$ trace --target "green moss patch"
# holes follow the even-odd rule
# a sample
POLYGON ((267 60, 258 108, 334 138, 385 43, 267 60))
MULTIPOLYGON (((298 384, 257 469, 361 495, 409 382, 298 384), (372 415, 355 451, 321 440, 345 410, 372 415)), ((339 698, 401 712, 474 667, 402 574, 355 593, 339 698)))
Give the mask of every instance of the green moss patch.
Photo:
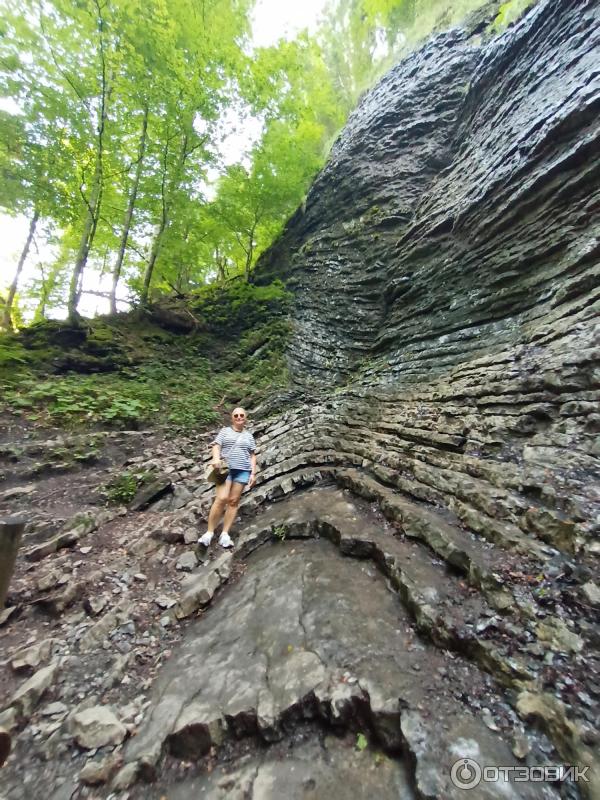
POLYGON ((99 425, 118 428, 134 428, 150 424, 173 425, 182 428, 204 427, 221 419, 222 409, 240 403, 254 405, 287 382, 285 351, 290 333, 288 316, 290 296, 279 281, 272 285, 257 287, 243 283, 227 288, 209 287, 184 300, 168 298, 169 314, 160 316, 161 324, 153 323, 153 316, 134 313, 94 319, 76 327, 54 321, 33 326, 18 335, 0 336, 0 409, 22 415, 35 422, 69 428, 99 425), (190 330, 167 330, 162 326, 176 317, 195 320, 190 330))

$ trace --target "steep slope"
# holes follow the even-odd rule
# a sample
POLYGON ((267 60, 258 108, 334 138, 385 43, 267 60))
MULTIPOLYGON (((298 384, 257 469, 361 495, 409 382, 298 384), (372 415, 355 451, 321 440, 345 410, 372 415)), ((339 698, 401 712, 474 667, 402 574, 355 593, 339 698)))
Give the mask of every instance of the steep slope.
MULTIPOLYGON (((110 783, 111 790, 77 788, 75 796, 183 797, 232 798, 461 798, 466 795, 451 768, 471 757, 481 767, 562 764, 588 768, 580 783, 481 781, 468 792, 471 798, 600 798, 598 629, 600 528, 598 292, 599 70, 600 6, 591 0, 542 0, 520 23, 495 40, 486 38, 483 25, 439 36, 391 71, 362 99, 300 210, 257 268, 259 284, 282 278, 294 294, 292 341, 288 352, 292 386, 253 409, 260 469, 257 488, 246 494, 234 552, 197 552, 201 562, 179 583, 173 561, 191 560, 196 523, 205 519, 212 491, 199 483, 192 442, 175 458, 176 442, 161 445, 175 489, 152 506, 143 524, 130 512, 121 533, 121 566, 133 587, 119 581, 119 606, 77 625, 76 635, 58 647, 73 668, 107 656, 129 635, 149 658, 133 620, 147 621, 154 601, 169 638, 168 661, 132 700, 116 678, 108 692, 99 684, 37 748, 49 763, 31 765, 30 786, 57 786, 56 797, 72 797, 72 772, 85 758, 72 742, 80 714, 109 701, 128 724, 129 742, 101 746, 85 767, 90 782, 110 783), (141 591, 129 576, 161 569, 168 574, 141 591)), ((6 768, 8 800, 27 796, 15 758, 6 768)), ((22 690, 3 719, 25 716, 22 690)), ((54 700, 75 701, 44 674, 54 700)), ((111 538, 100 525, 97 547, 111 538)), ((24 736, 18 757, 30 757, 24 736)), ((73 563, 65 553, 60 572, 73 563)))
MULTIPOLYGON (((459 655, 489 680, 478 699, 466 692, 464 702, 474 711, 454 722, 439 683, 440 728, 422 700, 410 699, 426 687, 430 672, 418 665, 408 683, 389 661, 378 684, 368 656, 346 657, 357 683, 344 712, 337 711, 339 652, 349 620, 363 615, 374 622, 370 642, 385 663, 389 656, 376 642, 377 611, 366 588, 348 574, 335 589, 326 574, 316 579, 331 587, 322 598, 335 630, 323 623, 295 656, 299 573, 274 590, 280 612, 265 643, 263 627, 271 624, 261 556, 249 558, 247 582, 229 591, 234 627, 247 635, 208 666, 197 665, 184 648, 154 693, 156 709, 126 753, 135 774, 155 778, 162 753, 203 755, 239 734, 283 742, 301 718, 335 726, 341 712, 347 727, 364 725, 388 752, 409 755, 417 797, 460 797, 449 775, 453 757, 469 755, 468 740, 482 765, 503 763, 500 751, 484 753, 482 723, 505 736, 515 729, 510 713, 541 728, 557 749, 533 749, 529 759, 587 765, 589 782, 568 788, 574 796, 599 797, 600 776, 593 752, 600 694, 597 628, 599 526, 597 286, 599 152, 598 3, 546 0, 501 38, 482 43, 479 31, 448 32, 396 67, 365 97, 335 145, 330 160, 279 241, 259 263, 257 281, 284 278, 295 294, 290 362, 294 390, 255 411, 261 470, 258 486, 244 502, 247 513, 276 501, 240 538, 239 559, 273 537, 327 537, 347 556, 372 560, 397 594, 413 623, 398 618, 399 629, 459 655), (387 519, 374 524, 348 498, 363 497, 387 519), (494 691, 510 715, 497 725, 489 716, 494 691), (318 484, 336 484, 347 493, 324 495, 318 484), (247 653, 249 681, 238 675, 247 653)), ((219 561, 199 571, 184 593, 181 607, 185 615, 227 580, 219 561)), ((250 774, 235 773, 232 786, 260 798, 265 774, 276 780, 271 765, 250 761, 250 774)), ((552 796, 550 787, 481 785, 470 796, 552 796)), ((196 627, 199 643, 225 629, 222 605, 196 627)), ((356 652, 369 645, 364 631, 355 636, 356 652)), ((288 568, 273 554, 273 576, 288 568)), ((476 688, 479 680, 465 668, 464 681, 476 688)), ((326 573, 329 555, 316 558, 326 573)))
MULTIPOLYGON (((333 150, 331 159, 277 245, 261 260, 259 276, 284 275, 295 292, 295 331, 289 358, 298 395, 314 399, 264 430, 265 497, 274 497, 325 475, 380 506, 405 534, 422 540, 513 616, 516 626, 526 625, 540 646, 537 677, 528 687, 541 694, 549 690, 565 701, 572 718, 591 721, 590 708, 557 676, 579 664, 597 670, 596 596, 600 526, 598 282, 600 149, 599 4, 551 0, 539 4, 516 27, 486 45, 472 32, 452 32, 438 38, 392 70, 362 101, 333 150), (555 639, 549 656, 546 625, 560 629, 565 624, 582 639, 573 652, 555 639)), ((552 698, 546 694, 537 712, 565 758, 574 751, 551 720, 552 698)), ((591 706, 598 715, 598 686, 588 674, 591 706)))
POLYGON ((556 325, 577 313, 589 320, 598 278, 598 221, 595 216, 598 180, 598 34, 595 2, 539 4, 518 26, 482 48, 476 35, 455 31, 439 37, 391 71, 364 99, 333 148, 330 161, 312 187, 304 209, 292 219, 283 237, 259 264, 258 276, 285 274, 296 292, 296 339, 291 352, 298 382, 328 385, 346 378, 362 365, 371 382, 399 384, 426 380, 482 353, 495 352, 510 344, 538 342, 546 325, 556 325))

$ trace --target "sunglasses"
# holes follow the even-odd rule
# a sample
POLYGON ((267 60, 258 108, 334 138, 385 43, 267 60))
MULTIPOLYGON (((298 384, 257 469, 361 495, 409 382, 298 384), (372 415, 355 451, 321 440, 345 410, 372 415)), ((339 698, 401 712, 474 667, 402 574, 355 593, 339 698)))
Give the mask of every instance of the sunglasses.
POLYGON ((233 417, 236 418, 245 418, 245 414, 233 414, 233 417))

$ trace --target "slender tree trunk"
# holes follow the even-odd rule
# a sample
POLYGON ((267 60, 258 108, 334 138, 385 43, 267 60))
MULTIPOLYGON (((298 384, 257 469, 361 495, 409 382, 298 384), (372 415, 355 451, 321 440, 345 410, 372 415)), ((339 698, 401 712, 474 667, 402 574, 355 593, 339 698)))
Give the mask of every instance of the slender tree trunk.
POLYGON ((159 254, 163 236, 168 220, 167 209, 165 208, 153 242, 151 251, 144 275, 143 286, 140 299, 141 306, 147 306, 148 302, 149 290, 155 264, 159 254))
POLYGON ((134 178, 129 197, 117 259, 112 274, 112 287, 110 297, 110 303, 111 313, 115 314, 117 310, 116 305, 116 292, 118 283, 120 276, 128 239, 140 181, 142 172, 142 165, 146 147, 146 143, 148 122, 148 106, 145 106, 141 137, 139 146, 137 163, 134 178))
MULTIPOLYGON (((186 289, 189 284, 189 276, 187 267, 185 261, 185 256, 182 260, 177 271, 177 277, 175 283, 177 292, 185 294, 185 290, 183 288, 185 282, 186 289)), ((187 245, 189 241, 190 229, 188 224, 182 237, 183 243, 187 245)))
POLYGON ((96 1, 98 20, 99 50, 101 65, 101 89, 96 142, 96 155, 93 180, 89 198, 86 202, 86 215, 76 260, 71 279, 67 306, 69 320, 75 323, 78 319, 77 306, 80 298, 83 274, 95 235, 100 212, 103 181, 103 166, 104 136, 110 97, 112 90, 112 75, 107 75, 107 69, 104 46, 104 21, 99 3, 96 1))
POLYGON ((71 278, 68 305, 68 315, 70 320, 74 321, 78 318, 77 307, 80 298, 82 278, 95 232, 99 208, 99 202, 101 193, 102 171, 100 164, 102 155, 98 153, 91 194, 87 205, 86 216, 74 269, 71 278))
POLYGON ((217 281, 221 283, 225 281, 226 275, 226 259, 224 255, 222 256, 219 250, 219 247, 217 246, 214 252, 214 261, 217 271, 217 281))
POLYGON ((148 305, 149 290, 155 265, 159 255, 164 233, 169 223, 172 194, 179 182, 184 164, 189 152, 187 135, 183 135, 182 149, 169 187, 167 190, 167 165, 170 140, 168 138, 163 151, 163 168, 161 184, 161 191, 162 209, 160 222, 153 242, 151 251, 144 275, 143 284, 140 299, 140 304, 143 308, 148 305))
POLYGON ((47 276, 44 270, 44 266, 40 263, 42 282, 39 294, 39 301, 34 314, 33 323, 40 322, 46 318, 47 305, 50 295, 56 284, 57 277, 59 270, 58 263, 53 263, 47 276))
POLYGON ((254 238, 256 227, 258 223, 257 220, 252 227, 249 238, 249 244, 248 249, 246 253, 245 276, 246 282, 249 282, 251 266, 252 262, 254 247, 254 238))
POLYGON ((252 245, 250 244, 249 250, 247 254, 245 266, 245 279, 247 283, 249 281, 251 261, 252 261, 252 245))
POLYGON ((14 278, 10 288, 4 309, 2 325, 6 330, 12 330, 11 312, 18 285, 20 275, 29 252, 39 218, 39 211, 36 209, 30 222, 29 230, 26 242, 21 253, 14 278))

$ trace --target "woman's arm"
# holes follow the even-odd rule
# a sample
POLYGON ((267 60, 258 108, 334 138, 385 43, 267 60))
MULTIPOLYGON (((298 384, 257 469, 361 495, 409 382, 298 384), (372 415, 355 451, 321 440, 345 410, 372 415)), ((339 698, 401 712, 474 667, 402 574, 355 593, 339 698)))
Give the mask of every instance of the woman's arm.
POLYGON ((250 455, 251 465, 251 474, 248 486, 249 490, 255 484, 256 480, 257 465, 256 460, 256 453, 252 452, 250 455))
POLYGON ((212 448, 212 462, 211 460, 212 465, 216 467, 219 466, 221 458, 221 447, 218 443, 213 443, 212 448))

